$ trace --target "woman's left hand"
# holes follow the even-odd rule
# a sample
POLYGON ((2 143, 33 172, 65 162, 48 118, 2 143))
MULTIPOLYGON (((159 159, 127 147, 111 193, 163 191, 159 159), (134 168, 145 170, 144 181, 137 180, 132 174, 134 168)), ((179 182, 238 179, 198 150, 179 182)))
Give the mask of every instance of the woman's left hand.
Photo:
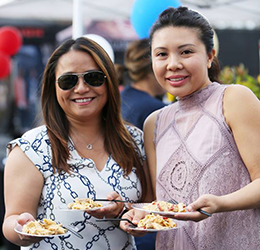
MULTIPOLYGON (((124 207, 124 203, 122 202, 111 202, 110 206, 102 207, 99 209, 92 211, 87 210, 86 212, 90 214, 90 215, 100 219, 105 218, 114 218, 118 216, 122 211, 124 207)), ((113 191, 106 197, 109 200, 122 200, 122 198, 117 192, 113 191)))
POLYGON ((189 220, 197 222, 206 219, 210 217, 196 210, 200 209, 212 215, 212 214, 217 212, 218 210, 220 197, 214 195, 208 194, 204 195, 200 197, 195 201, 188 205, 186 209, 188 213, 180 213, 182 212, 172 215, 174 216, 166 216, 169 217, 180 220, 189 220))

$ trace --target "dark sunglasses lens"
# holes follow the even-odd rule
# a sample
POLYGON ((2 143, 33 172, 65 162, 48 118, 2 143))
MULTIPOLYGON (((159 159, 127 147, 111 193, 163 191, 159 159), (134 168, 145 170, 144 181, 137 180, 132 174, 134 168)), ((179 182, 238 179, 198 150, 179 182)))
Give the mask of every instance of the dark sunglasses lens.
POLYGON ((89 84, 91 86, 96 87, 100 86, 104 83, 105 77, 104 73, 100 72, 89 72, 85 74, 84 77, 85 82, 89 84))
POLYGON ((78 76, 76 75, 63 75, 59 77, 58 82, 59 87, 64 90, 68 90, 72 88, 77 84, 78 80, 78 76))

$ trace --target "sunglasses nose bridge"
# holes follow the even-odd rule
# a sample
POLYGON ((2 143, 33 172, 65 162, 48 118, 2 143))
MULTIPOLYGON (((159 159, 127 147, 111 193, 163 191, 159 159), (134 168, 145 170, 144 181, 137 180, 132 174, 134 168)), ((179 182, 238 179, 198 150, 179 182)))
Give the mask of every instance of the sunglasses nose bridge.
POLYGON ((88 73, 84 72, 86 73, 79 73, 77 74, 78 78, 78 82, 80 78, 82 79, 85 84, 87 84, 86 80, 85 79, 85 75, 88 73))
POLYGON ((86 82, 84 77, 85 73, 80 73, 76 74, 78 76, 78 80, 76 85, 75 87, 76 89, 81 88, 81 87, 85 89, 86 87, 89 88, 88 84, 86 82))
POLYGON ((78 77, 78 81, 81 77, 84 81, 84 73, 78 73, 76 74, 78 77))

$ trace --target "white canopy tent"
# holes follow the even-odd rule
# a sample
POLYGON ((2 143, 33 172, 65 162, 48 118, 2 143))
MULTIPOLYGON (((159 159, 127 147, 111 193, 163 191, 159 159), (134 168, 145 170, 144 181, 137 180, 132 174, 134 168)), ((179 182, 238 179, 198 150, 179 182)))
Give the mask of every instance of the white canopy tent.
MULTIPOLYGON (((67 31, 75 38, 84 35, 86 30, 82 27, 91 20, 100 20, 104 21, 119 20, 130 20, 133 5, 136 0, 50 0, 0 0, 0 21, 3 25, 3 20, 17 20, 18 23, 22 23, 25 20, 31 22, 35 21, 62 22, 66 22, 72 24, 72 33, 68 27, 67 31)), ((243 30, 247 29, 251 30, 255 29, 260 30, 260 0, 179 0, 183 6, 186 6, 199 12, 206 17, 214 28, 219 30, 232 29, 236 29, 243 30)), ((126 29, 123 33, 130 31, 126 29)), ((165 0, 156 0, 160 2, 165 0)))
POLYGON ((208 19, 214 28, 221 29, 231 28, 232 29, 253 29, 257 28, 260 29, 260 0, 214 0, 216 1, 210 0, 181 0, 182 4, 200 12, 202 14, 208 19))
MULTIPOLYGON (((0 18, 23 20, 23 19, 34 20, 46 20, 54 22, 68 21, 75 22, 79 28, 85 18, 99 20, 111 20, 118 19, 129 20, 133 4, 135 0, 52 0, 0 0, 0 18)), ((180 0, 181 4, 196 10, 208 18, 213 27, 220 29, 230 28, 249 29, 260 28, 260 0, 180 0)))
POLYGON ((128 19, 131 8, 134 0, 126 0, 123 5, 121 0, 98 0, 94 1, 90 0, 3 0, 0 3, 0 18, 23 20, 39 20, 53 22, 72 21, 73 29, 73 38, 83 35, 83 29, 84 19, 106 20, 119 19, 128 19))
POLYGON ((94 18, 99 20, 119 18, 124 19, 128 18, 134 0, 76 0, 78 1, 72 0, 0 0, 0 18, 25 19, 33 20, 62 21, 72 21, 73 14, 73 6, 75 6, 75 2, 78 2, 84 15, 84 17, 89 18, 94 18))

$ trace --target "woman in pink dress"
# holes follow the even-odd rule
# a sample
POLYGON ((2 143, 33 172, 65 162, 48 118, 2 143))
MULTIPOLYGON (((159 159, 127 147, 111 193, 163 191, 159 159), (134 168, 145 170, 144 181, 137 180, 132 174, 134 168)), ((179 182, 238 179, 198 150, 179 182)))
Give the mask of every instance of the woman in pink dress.
MULTIPOLYGON (((222 85, 217 82, 220 69, 213 45, 213 31, 208 22, 202 15, 184 7, 165 9, 153 26, 150 33, 152 59, 154 72, 158 81, 166 91, 177 97, 178 101, 162 109, 151 114, 147 119, 144 127, 146 152, 152 179, 152 184, 158 200, 166 201, 173 199, 188 204, 188 213, 181 213, 171 217, 186 221, 182 228, 157 233, 157 249, 192 250, 210 249, 215 250, 260 249, 260 132, 260 103, 252 91, 241 85, 222 85), (199 213, 198 208, 208 212, 211 216, 199 213)), ((137 223, 144 215, 136 210, 131 210, 124 216, 137 223)), ((139 235, 136 231, 129 229, 127 222, 121 222, 121 228, 134 235, 139 235)))

